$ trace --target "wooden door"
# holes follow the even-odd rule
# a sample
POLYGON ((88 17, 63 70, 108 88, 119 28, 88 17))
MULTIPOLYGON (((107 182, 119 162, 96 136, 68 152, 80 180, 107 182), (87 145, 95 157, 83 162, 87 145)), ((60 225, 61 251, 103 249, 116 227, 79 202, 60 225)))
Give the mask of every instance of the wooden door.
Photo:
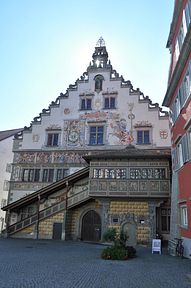
POLYGON ((99 214, 92 210, 90 210, 83 216, 82 220, 81 239, 84 241, 89 241, 96 242, 100 241, 101 237, 101 220, 99 214))

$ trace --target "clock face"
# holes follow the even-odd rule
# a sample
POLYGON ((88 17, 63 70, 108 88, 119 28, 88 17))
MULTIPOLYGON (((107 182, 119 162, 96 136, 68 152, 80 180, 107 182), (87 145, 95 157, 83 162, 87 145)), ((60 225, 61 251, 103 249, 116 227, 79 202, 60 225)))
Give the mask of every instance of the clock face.
POLYGON ((76 142, 78 140, 79 136, 78 132, 74 131, 71 131, 68 137, 69 141, 72 142, 76 142))

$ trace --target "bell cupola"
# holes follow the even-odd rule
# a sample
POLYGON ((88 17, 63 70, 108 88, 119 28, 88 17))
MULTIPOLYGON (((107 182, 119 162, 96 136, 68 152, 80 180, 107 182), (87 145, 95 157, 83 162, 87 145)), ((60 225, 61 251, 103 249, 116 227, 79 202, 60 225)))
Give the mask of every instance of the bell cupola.
POLYGON ((105 68, 108 63, 108 54, 106 48, 104 39, 101 37, 100 37, 96 44, 95 50, 92 56, 93 60, 92 63, 93 61, 93 66, 99 68, 105 68))

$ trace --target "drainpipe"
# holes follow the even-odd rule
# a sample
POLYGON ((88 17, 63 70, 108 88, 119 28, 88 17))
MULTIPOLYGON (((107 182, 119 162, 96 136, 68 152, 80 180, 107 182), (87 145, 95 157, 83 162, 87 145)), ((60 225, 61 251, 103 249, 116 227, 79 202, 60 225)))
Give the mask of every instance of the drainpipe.
POLYGON ((64 219, 63 223, 62 236, 62 240, 66 240, 66 220, 68 205, 68 200, 69 184, 67 180, 66 182, 66 191, 65 200, 65 204, 64 219))
POLYGON ((38 241, 39 237, 39 216, 40 212, 39 214, 40 210, 40 194, 38 194, 37 210, 37 215, 36 230, 36 238, 38 241))
POLYGON ((8 239, 9 235, 9 229, 10 215, 10 210, 8 209, 6 216, 6 234, 7 234, 6 236, 8 239))

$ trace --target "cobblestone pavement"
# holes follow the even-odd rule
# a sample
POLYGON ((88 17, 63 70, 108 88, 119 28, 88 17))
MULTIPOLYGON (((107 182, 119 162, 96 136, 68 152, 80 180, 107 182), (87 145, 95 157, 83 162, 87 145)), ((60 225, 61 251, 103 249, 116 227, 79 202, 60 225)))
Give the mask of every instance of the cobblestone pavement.
POLYGON ((103 260, 99 257, 104 246, 103 245, 91 244, 76 242, 22 240, 20 239, 0 239, 0 288, 61 288, 59 287, 68 288, 127 288, 156 288, 160 287, 167 288, 191 288, 191 261, 187 259, 182 259, 164 254, 160 255, 151 253, 151 249, 143 247, 138 247, 137 250, 138 257, 127 261, 119 261, 103 260))

